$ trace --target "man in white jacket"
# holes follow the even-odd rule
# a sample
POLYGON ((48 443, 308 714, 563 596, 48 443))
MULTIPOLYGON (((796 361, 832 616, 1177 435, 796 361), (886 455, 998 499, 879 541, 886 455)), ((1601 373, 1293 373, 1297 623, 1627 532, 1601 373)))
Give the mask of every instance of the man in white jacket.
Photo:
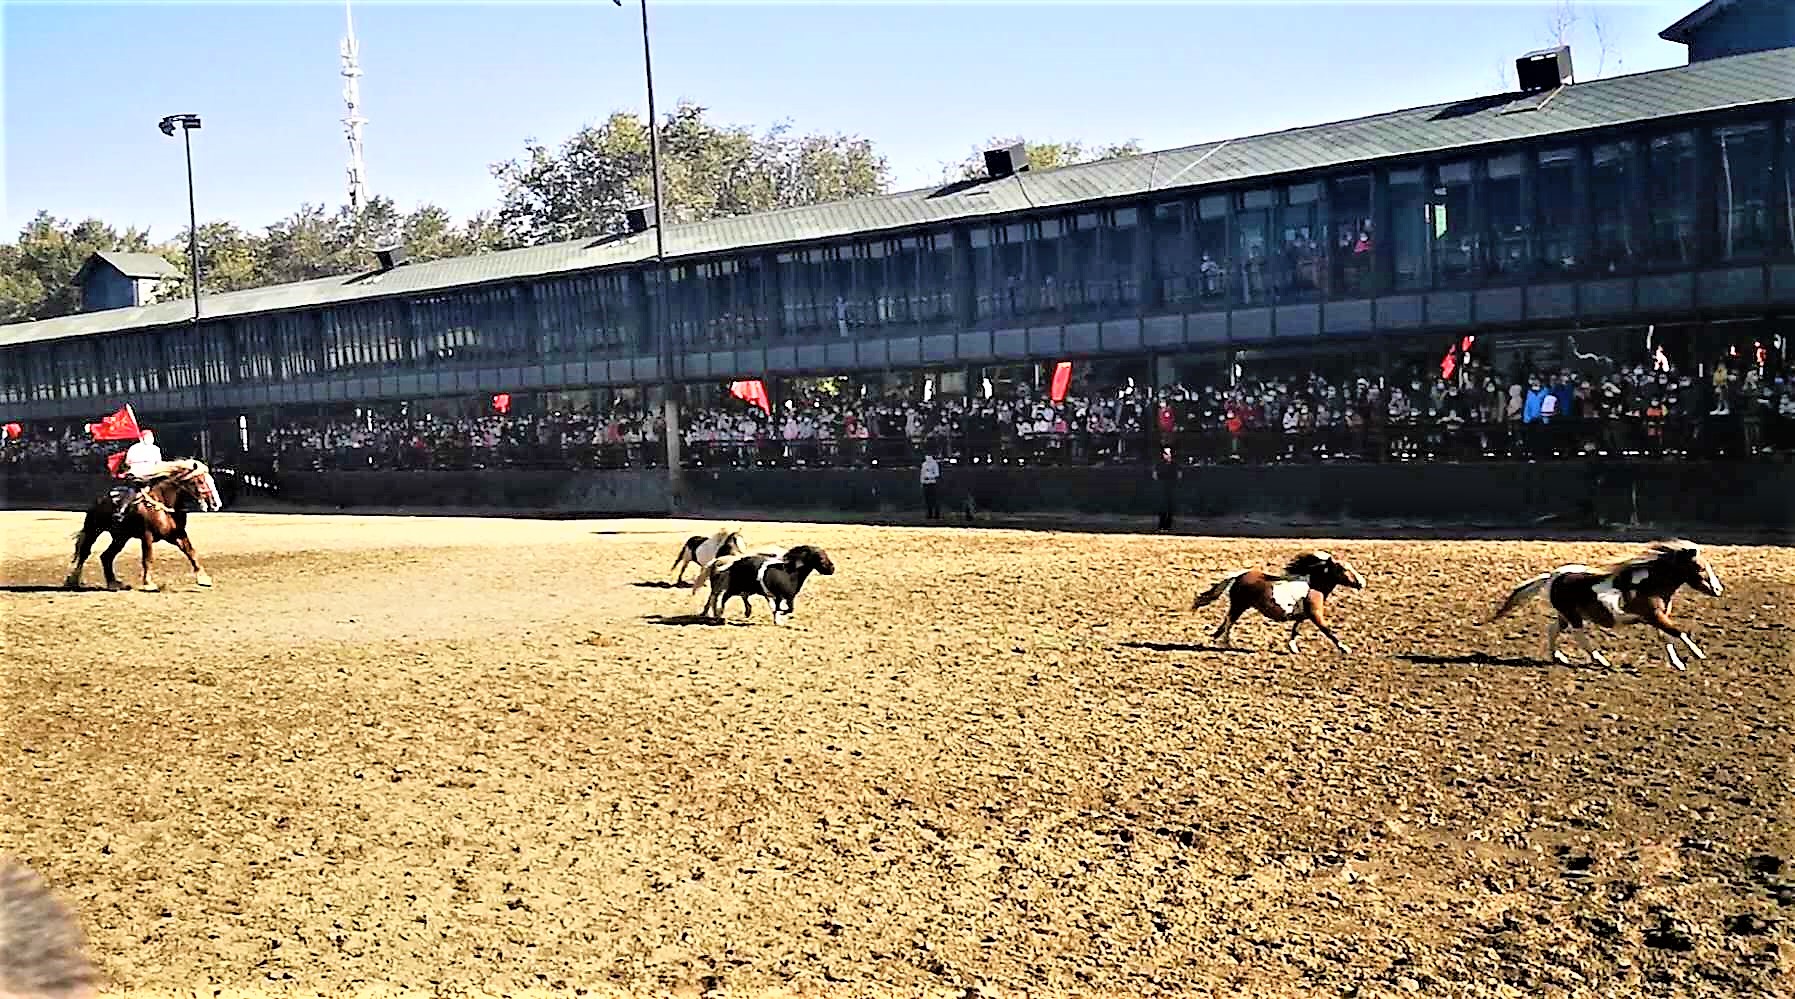
POLYGON ((125 456, 125 487, 115 491, 115 519, 121 519, 144 485, 170 471, 169 463, 163 460, 161 449, 156 445, 153 431, 146 429, 141 432, 139 441, 128 449, 125 456))
POLYGON ((940 465, 932 454, 926 454, 921 467, 920 477, 926 508, 926 519, 933 520, 941 519, 939 496, 940 465))

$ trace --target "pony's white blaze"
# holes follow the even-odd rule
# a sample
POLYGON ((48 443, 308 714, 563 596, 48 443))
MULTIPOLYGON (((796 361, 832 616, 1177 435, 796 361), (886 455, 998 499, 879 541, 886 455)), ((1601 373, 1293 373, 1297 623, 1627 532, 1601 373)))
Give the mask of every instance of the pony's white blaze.
POLYGON ((1272 600, 1287 614, 1293 614, 1311 590, 1309 582, 1297 580, 1285 580, 1272 585, 1272 600))

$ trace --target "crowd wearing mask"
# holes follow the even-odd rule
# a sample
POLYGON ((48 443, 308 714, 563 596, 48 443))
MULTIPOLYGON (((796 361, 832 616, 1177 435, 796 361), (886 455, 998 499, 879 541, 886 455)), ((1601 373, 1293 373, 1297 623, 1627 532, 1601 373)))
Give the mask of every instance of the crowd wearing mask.
MULTIPOLYGON (((863 396, 799 393, 763 408, 729 396, 682 411, 681 463, 696 466, 836 466, 920 464, 925 452, 958 462, 1067 463, 1141 462, 1168 443, 1181 463, 1251 461, 1564 459, 1596 454, 1673 458, 1697 455, 1742 458, 1795 450, 1795 380, 1787 370, 1722 362, 1704 377, 1643 364, 1591 374, 1562 369, 1507 377, 1470 359, 1449 377, 1430 371, 1235 378, 1232 385, 1171 385, 1158 388, 1081 386, 1057 399, 1034 387, 1008 387, 988 395, 863 396)), ((665 461, 664 423, 658 407, 625 400, 605 407, 576 407, 467 416, 364 412, 353 420, 286 422, 252 436, 238 460, 288 470, 656 467, 665 461)), ((93 472, 116 446, 92 441, 80 426, 31 426, 0 448, 0 468, 93 472)))

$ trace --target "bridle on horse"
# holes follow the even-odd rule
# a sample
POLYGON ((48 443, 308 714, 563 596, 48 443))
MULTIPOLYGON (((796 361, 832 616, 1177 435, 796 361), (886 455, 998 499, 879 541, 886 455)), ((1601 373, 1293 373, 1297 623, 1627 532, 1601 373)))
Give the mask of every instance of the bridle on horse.
MULTIPOLYGON (((155 498, 150 491, 153 487, 153 483, 143 488, 126 508, 139 505, 146 505, 172 517, 176 513, 173 508, 155 498)), ((174 483, 179 487, 183 487, 201 473, 200 465, 195 464, 166 476, 166 480, 174 483)))

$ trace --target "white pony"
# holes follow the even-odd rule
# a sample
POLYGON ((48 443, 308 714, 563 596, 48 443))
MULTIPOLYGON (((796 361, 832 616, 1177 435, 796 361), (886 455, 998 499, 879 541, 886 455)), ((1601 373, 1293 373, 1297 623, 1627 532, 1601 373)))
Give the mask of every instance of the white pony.
POLYGON ((683 585, 683 575, 687 565, 697 565, 701 571, 718 557, 740 554, 745 549, 739 528, 731 525, 719 529, 708 539, 702 536, 693 536, 683 542, 673 567, 678 572, 675 585, 683 585))

